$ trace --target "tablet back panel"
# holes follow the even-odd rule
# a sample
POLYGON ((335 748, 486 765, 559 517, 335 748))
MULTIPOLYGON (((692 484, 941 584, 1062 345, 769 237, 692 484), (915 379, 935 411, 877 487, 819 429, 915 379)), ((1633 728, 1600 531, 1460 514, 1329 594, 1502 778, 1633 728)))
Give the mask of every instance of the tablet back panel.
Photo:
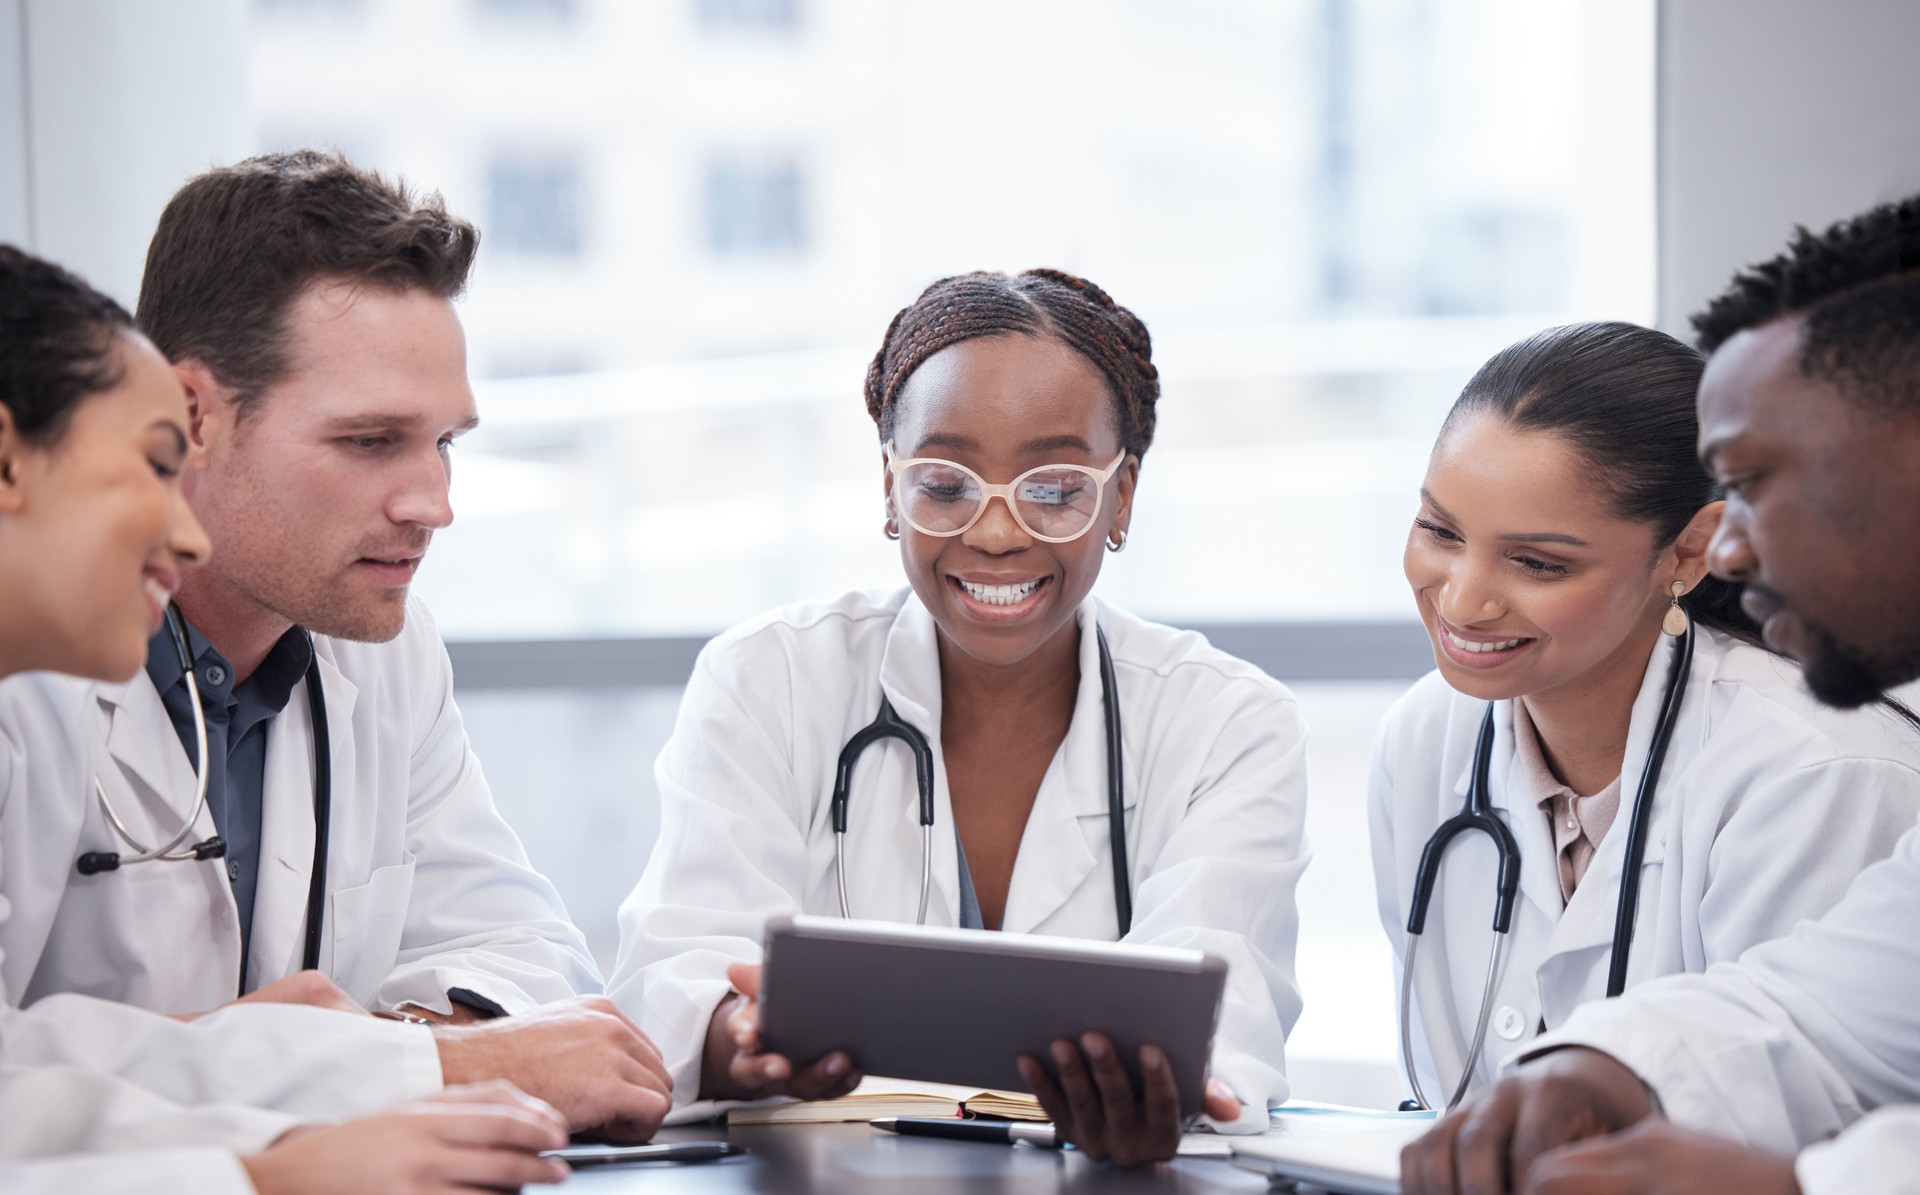
POLYGON ((1198 1112, 1226 974, 1225 961, 1196 951, 1135 947, 1068 939, 809 917, 782 918, 769 925, 762 1007, 764 1046, 802 1065, 834 1049, 846 1049, 864 1072, 890 1077, 1026 1091, 1014 1060, 1030 1052, 1052 1068, 1047 1045, 1054 1039, 1099 1029, 1112 1038, 1138 1087, 1137 1048, 1150 1042, 1164 1050, 1172 1064, 1184 1115, 1198 1112))

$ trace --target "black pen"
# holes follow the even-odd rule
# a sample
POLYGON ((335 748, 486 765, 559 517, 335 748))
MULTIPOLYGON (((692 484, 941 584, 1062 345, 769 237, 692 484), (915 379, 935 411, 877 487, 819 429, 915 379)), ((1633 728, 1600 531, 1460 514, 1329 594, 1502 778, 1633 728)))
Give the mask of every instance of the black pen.
POLYGON ((1058 1148, 1054 1127, 1050 1124, 934 1118, 886 1117, 869 1120, 873 1128, 900 1134, 994 1143, 1010 1145, 1023 1142, 1044 1148, 1058 1148))
POLYGON ((574 1168, 659 1162, 690 1163, 712 1161, 746 1152, 738 1146, 721 1141, 688 1141, 629 1146, 593 1145, 576 1146, 543 1152, 541 1156, 564 1161, 574 1168))

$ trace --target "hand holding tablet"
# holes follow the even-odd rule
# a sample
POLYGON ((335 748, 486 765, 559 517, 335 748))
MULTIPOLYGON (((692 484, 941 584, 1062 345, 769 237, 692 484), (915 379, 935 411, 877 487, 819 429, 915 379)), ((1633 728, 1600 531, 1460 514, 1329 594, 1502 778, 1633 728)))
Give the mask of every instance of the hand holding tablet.
MULTIPOLYGON (((1081 1035, 1077 1042, 1060 1037, 1049 1044, 1053 1073, 1035 1057, 1024 1053, 1018 1061, 1021 1075, 1048 1113, 1060 1142, 1071 1144, 1096 1161, 1111 1160, 1127 1168, 1174 1156, 1189 1118, 1181 1116, 1172 1069, 1163 1050, 1152 1044, 1140 1046, 1137 1058, 1142 1090, 1136 1091, 1110 1039, 1095 1030, 1081 1035)), ((1233 1120, 1240 1114, 1241 1103, 1222 1083, 1206 1080, 1203 1112, 1220 1120, 1233 1120)))
POLYGON ((1183 1123, 1204 1111, 1228 1117, 1238 1114, 1238 1102, 1216 1084, 1210 1092, 1205 1075, 1226 974, 1226 963, 1196 951, 799 916, 777 920, 768 929, 762 1020, 750 1044, 783 1061, 847 1057, 849 1067, 899 1078, 1033 1090, 1056 1120, 1061 1136, 1094 1157, 1132 1164, 1173 1156, 1183 1123))
POLYGON ((702 1099, 756 1099, 781 1095, 804 1099, 831 1099, 849 1094, 863 1077, 844 1050, 834 1050, 799 1067, 787 1056, 763 1050, 760 1038, 760 992, 762 968, 755 964, 735 963, 728 966, 728 976, 734 990, 717 1008, 711 1019, 703 1056, 700 1095, 702 1099))

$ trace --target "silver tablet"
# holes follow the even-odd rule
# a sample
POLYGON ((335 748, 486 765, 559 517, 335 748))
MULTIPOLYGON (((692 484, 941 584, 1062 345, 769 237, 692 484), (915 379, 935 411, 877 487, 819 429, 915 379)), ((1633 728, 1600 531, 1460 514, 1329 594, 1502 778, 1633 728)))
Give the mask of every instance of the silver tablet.
POLYGON ((896 1078, 1025 1091, 1014 1059, 1026 1052, 1049 1064, 1049 1042, 1096 1029, 1111 1037, 1138 1086, 1137 1051, 1145 1043, 1160 1046, 1172 1064, 1184 1115, 1198 1113, 1227 971, 1225 961, 1198 951, 973 930, 923 928, 892 923, 800 916, 776 919, 768 926, 762 994, 763 1046, 803 1065, 835 1049, 845 1049, 865 1072, 896 1078))
POLYGON ((1384 1121, 1347 1133, 1323 1136, 1290 1136, 1283 1132, 1259 1137, 1235 1138, 1231 1144, 1234 1165, 1265 1175, 1272 1181, 1286 1180, 1345 1195, 1399 1195, 1399 1156, 1403 1147, 1432 1129, 1433 1120, 1384 1121))

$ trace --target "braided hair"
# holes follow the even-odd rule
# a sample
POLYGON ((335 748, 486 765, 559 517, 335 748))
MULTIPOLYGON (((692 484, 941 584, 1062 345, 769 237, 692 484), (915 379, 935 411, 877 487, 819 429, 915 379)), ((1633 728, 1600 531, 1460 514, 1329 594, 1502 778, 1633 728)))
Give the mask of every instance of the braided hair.
POLYGON ((984 270, 937 280, 894 317, 865 377, 865 399, 883 442, 893 437, 900 391, 914 371, 936 352, 966 340, 1017 333, 1052 339, 1077 352, 1102 372, 1113 400, 1119 437, 1125 450, 1139 458, 1149 448, 1155 428, 1160 375, 1151 358, 1151 340, 1143 322, 1094 283, 1062 271, 1036 268, 1014 276, 984 270))

